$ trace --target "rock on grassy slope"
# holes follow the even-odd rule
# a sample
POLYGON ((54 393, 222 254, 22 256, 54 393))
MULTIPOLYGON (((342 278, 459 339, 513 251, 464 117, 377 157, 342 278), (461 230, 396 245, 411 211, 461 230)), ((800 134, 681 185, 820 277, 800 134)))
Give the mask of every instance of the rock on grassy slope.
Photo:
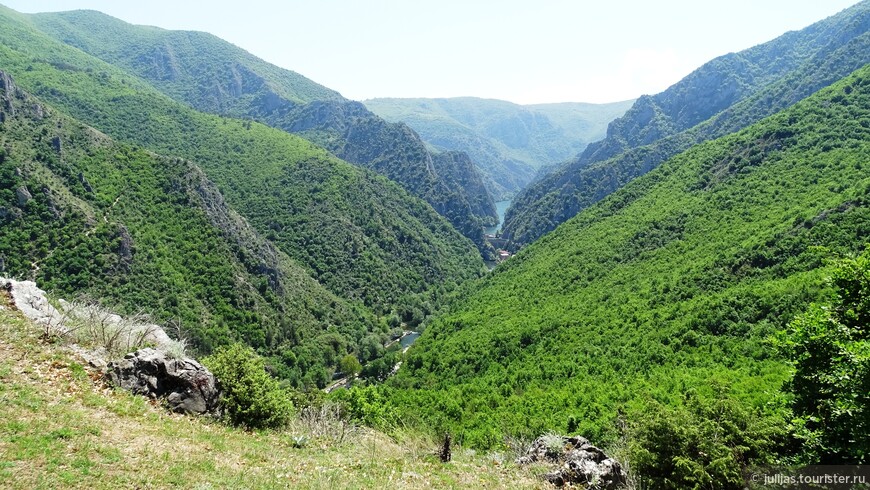
POLYGON ((13 309, 6 295, 0 295, 0 487, 18 489, 53 488, 390 488, 544 488, 545 484, 533 476, 537 470, 494 464, 492 459, 455 449, 453 463, 441 464, 434 455, 435 442, 409 437, 397 441, 370 429, 345 427, 343 441, 338 441, 342 431, 334 417, 299 417, 283 432, 246 432, 206 419, 175 415, 138 397, 104 387, 98 375, 87 370, 67 351, 39 340, 40 329, 13 309), (303 448, 295 448, 294 436, 306 436, 309 442, 303 448))

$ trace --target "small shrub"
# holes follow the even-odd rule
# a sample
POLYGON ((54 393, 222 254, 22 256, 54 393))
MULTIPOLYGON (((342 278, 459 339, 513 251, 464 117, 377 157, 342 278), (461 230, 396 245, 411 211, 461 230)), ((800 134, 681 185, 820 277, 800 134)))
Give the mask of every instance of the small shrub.
POLYGON ((549 433, 542 436, 541 437, 543 443, 547 450, 547 456, 556 457, 564 452, 565 448, 565 439, 560 435, 552 433, 549 433))
POLYGON ((47 339, 62 338, 87 348, 103 349, 113 358, 150 345, 155 333, 160 328, 150 323, 146 315, 139 314, 128 317, 120 317, 93 301, 81 301, 60 305, 61 316, 53 319, 45 324, 43 337, 47 339))
POLYGON ((174 359, 184 359, 187 355, 187 341, 183 340, 172 340, 168 343, 161 346, 161 348, 169 358, 174 359))
POLYGON ((289 421, 293 412, 293 407, 290 394, 280 386, 279 382, 266 372, 263 359, 249 347, 237 343, 226 347, 219 348, 210 356, 203 359, 202 363, 211 370, 218 380, 222 391, 221 404, 226 417, 234 424, 251 428, 274 428, 285 426, 289 421))
POLYGON ((526 456, 533 442, 533 440, 527 437, 512 435, 506 435, 504 438, 504 446, 507 452, 507 456, 512 462, 523 456, 526 456))
POLYGON ((306 447, 309 441, 308 437, 301 435, 295 435, 291 437, 292 445, 295 448, 302 448, 306 447))
POLYGON ((341 406, 335 403, 324 403, 317 406, 307 406, 300 411, 299 418, 299 422, 305 431, 313 437, 326 441, 332 446, 343 443, 347 437, 356 431, 356 427, 345 419, 342 415, 341 406))

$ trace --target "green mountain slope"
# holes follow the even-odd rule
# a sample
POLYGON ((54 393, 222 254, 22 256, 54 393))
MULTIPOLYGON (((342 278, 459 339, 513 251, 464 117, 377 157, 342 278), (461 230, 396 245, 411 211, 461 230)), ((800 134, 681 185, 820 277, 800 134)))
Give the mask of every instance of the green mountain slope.
POLYGON ((789 370, 764 340, 824 293, 825 258, 862 250, 870 235, 870 64, 844 80, 779 113, 733 135, 696 146, 588 208, 496 269, 494 273, 468 288, 464 298, 426 330, 385 392, 407 420, 452 432, 469 443, 485 446, 499 443, 503 433, 534 435, 548 430, 578 432, 596 441, 615 441, 620 419, 631 425, 663 405, 677 407, 724 396, 738 401, 747 415, 741 425, 763 417, 773 432, 786 426, 778 411, 776 393, 789 370))
POLYGON ((159 153, 194 160, 219 187, 229 204, 285 253, 305 267, 320 283, 342 298, 361 301, 381 312, 400 307, 405 297, 425 292, 434 296, 466 278, 478 275, 483 267, 477 250, 426 203, 413 197, 382 177, 343 162, 299 137, 255 123, 241 121, 200 113, 159 93, 149 85, 74 48, 58 42, 33 29, 21 15, 6 9, 0 11, 0 66, 15 76, 18 84, 35 95, 117 139, 136 143, 159 153))
POLYGON ((158 156, 137 147, 115 143, 104 135, 61 114, 20 90, 9 76, 0 71, 0 273, 32 279, 59 296, 71 299, 85 294, 128 312, 147 311, 158 321, 175 323, 204 351, 233 340, 242 340, 275 358, 278 370, 295 385, 325 383, 338 357, 359 349, 360 340, 380 327, 370 313, 335 296, 310 277, 307 272, 252 229, 247 222, 227 206, 218 190, 195 165, 185 160, 158 156))
POLYGON ((280 99, 300 104, 320 100, 344 100, 340 94, 316 83, 295 72, 276 67, 225 41, 205 32, 183 31, 171 31, 149 26, 133 26, 97 11, 79 10, 59 13, 36 14, 28 17, 40 29, 65 43, 111 63, 126 63, 126 67, 134 67, 143 74, 143 78, 158 81, 162 91, 176 100, 183 100, 203 111, 220 113, 241 117, 246 116, 253 105, 261 105, 265 109, 280 99), (200 57, 200 63, 191 66, 189 59, 200 57))
POLYGON ((503 234, 515 249, 530 243, 595 202, 671 157, 697 144, 741 129, 794 103, 841 78, 870 61, 870 2, 864 2, 797 32, 790 32, 774 40, 747 50, 717 58, 660 94, 641 97, 627 113, 609 126, 607 139, 592 144, 580 155, 531 186, 515 199, 505 219, 503 234))
POLYGON ((332 102, 326 101, 297 106, 284 115, 270 120, 269 124, 303 136, 346 160, 372 169, 399 183, 411 193, 426 200, 440 214, 445 217, 465 236, 473 240, 483 254, 491 257, 493 252, 483 239, 481 226, 490 226, 498 221, 493 199, 483 184, 482 178, 474 166, 438 165, 444 160, 433 155, 414 131, 404 124, 391 124, 374 115, 358 102, 332 102))
POLYGON ((490 196, 466 195, 460 182, 481 178, 474 167, 460 175, 439 171, 431 165, 431 155, 417 135, 402 124, 390 124, 368 111, 361 104, 344 99, 338 93, 316 84, 296 73, 273 66, 219 38, 205 33, 167 30, 132 25, 93 10, 29 15, 32 24, 54 38, 84 51, 147 81, 160 91, 199 110, 233 117, 250 118, 274 127, 299 134, 349 162, 372 169, 396 182, 413 194, 424 199, 478 245, 482 252, 489 251, 482 237, 482 227, 494 223, 498 218, 494 204, 481 207, 472 204, 482 199, 491 201, 490 196))
POLYGON ((389 121, 404 122, 417 131, 426 142, 441 150, 457 150, 466 152, 482 171, 491 192, 497 200, 505 199, 520 191, 533 180, 536 170, 542 166, 560 163, 582 151, 588 143, 603 138, 608 123, 625 112, 633 101, 603 104, 566 103, 523 106, 504 101, 466 97, 443 99, 405 99, 383 98, 364 101, 370 110, 389 121))

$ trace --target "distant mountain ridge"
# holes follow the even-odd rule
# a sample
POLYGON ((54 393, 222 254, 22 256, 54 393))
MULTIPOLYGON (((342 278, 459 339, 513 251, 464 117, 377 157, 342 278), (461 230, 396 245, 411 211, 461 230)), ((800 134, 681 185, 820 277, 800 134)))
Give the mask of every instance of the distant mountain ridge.
POLYGON ((151 27, 132 25, 96 11, 72 11, 27 16, 34 26, 58 40, 82 50, 149 82, 157 89, 176 100, 184 102, 199 110, 233 117, 250 118, 274 127, 299 134, 317 143, 344 160, 376 170, 431 204, 459 230, 475 242, 484 255, 491 255, 492 251, 483 239, 482 228, 495 222, 498 218, 491 196, 469 196, 460 182, 482 179, 474 167, 464 169, 469 175, 457 175, 432 166, 430 153, 416 134, 399 124, 386 123, 359 104, 294 72, 276 67, 215 36, 200 32, 172 31, 151 27))
POLYGON ((611 122, 605 139, 589 145, 584 152, 531 186, 517 197, 506 215, 503 233, 514 249, 527 245, 582 210, 668 158, 700 142, 733 132, 780 110, 845 76, 870 61, 870 3, 866 0, 838 14, 799 31, 787 33, 771 41, 738 53, 731 53, 711 61, 662 93, 639 98, 624 116, 611 122))
POLYGON ((481 170, 489 190, 497 200, 507 199, 524 188, 534 179, 535 173, 540 167, 560 163, 583 150, 588 143, 603 138, 608 123, 625 112, 633 101, 627 101, 607 104, 566 103, 523 106, 500 100, 461 97, 442 99, 406 99, 384 98, 363 101, 369 109, 389 121, 406 123, 419 133, 426 142, 443 151, 457 150, 466 152, 481 170))

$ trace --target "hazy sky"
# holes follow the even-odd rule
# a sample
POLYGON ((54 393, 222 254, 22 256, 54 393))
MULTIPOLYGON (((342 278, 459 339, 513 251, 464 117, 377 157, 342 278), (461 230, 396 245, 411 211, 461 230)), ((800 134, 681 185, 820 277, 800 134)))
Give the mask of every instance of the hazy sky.
POLYGON ((530 103, 571 101, 610 102, 660 92, 711 58, 765 42, 789 30, 797 30, 858 2, 854 0, 608 0, 600 1, 564 0, 298 0, 276 1, 250 0, 0 0, 3 4, 23 12, 96 9, 132 23, 211 32, 275 64, 296 71, 355 100, 379 97, 446 97, 467 95, 530 103))

